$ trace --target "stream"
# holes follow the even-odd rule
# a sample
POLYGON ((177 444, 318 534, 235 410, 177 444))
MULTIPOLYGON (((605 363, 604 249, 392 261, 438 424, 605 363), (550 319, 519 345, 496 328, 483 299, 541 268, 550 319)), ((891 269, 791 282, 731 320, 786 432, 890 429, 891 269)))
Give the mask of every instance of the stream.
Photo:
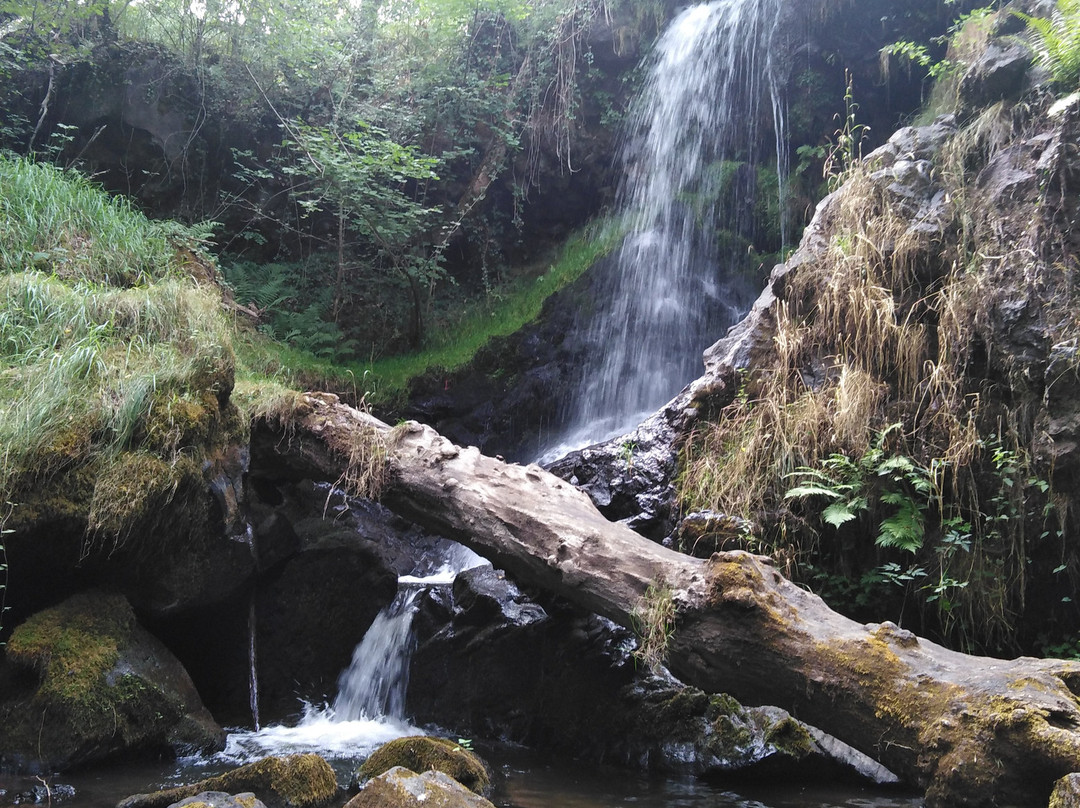
MULTIPOLYGON (((477 742, 477 750, 495 770, 495 791, 490 800, 501 808, 615 808, 622 805, 637 808, 919 808, 922 798, 889 790, 860 788, 848 785, 777 783, 712 784, 690 777, 658 777, 540 755, 533 751, 477 742)), ((75 788, 75 796, 53 803, 81 808, 114 808, 119 801, 130 795, 184 784, 230 768, 221 759, 186 759, 170 763, 135 763, 49 778, 50 787, 65 785, 75 788)), ((1 805, 10 805, 12 797, 42 784, 36 778, 13 778, 0 775, 1 805)), ((340 785, 345 786, 361 757, 335 759, 340 785)))
MULTIPOLYGON (((444 729, 415 727, 408 718, 405 697, 411 653, 415 642, 411 628, 417 596, 424 589, 450 586, 458 572, 487 562, 457 544, 440 557, 425 557, 412 572, 400 576, 397 597, 381 611, 355 650, 351 665, 339 676, 337 697, 323 704, 304 704, 296 716, 259 728, 235 728, 229 734, 225 749, 216 755, 165 762, 129 763, 43 778, 0 776, 0 806, 35 801, 22 796, 36 790, 39 804, 67 804, 84 808, 111 808, 128 795, 188 784, 270 755, 316 752, 328 760, 337 774, 339 785, 347 787, 357 766, 381 744, 398 737, 427 733, 455 737, 444 729)), ((691 777, 663 777, 579 762, 480 739, 468 739, 495 771, 493 803, 504 808, 607 808, 630 805, 640 808, 916 808, 922 801, 916 797, 844 785, 809 786, 802 782, 711 783, 691 777)))

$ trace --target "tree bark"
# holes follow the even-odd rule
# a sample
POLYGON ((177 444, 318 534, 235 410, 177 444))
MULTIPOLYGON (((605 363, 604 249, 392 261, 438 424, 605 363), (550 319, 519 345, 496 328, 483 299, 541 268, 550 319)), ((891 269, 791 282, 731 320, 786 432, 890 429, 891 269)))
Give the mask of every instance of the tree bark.
POLYGON ((370 416, 340 404, 332 395, 308 395, 296 412, 285 418, 286 436, 264 423, 253 435, 253 465, 282 464, 296 474, 338 480, 361 444, 380 443, 387 477, 381 501, 400 514, 476 550, 524 582, 538 586, 629 627, 653 588, 670 587, 678 613, 667 649, 667 664, 678 677, 709 692, 726 692, 749 704, 775 704, 872 756, 913 785, 926 789, 928 806, 1046 806, 1055 780, 1080 768, 1080 662, 1023 658, 1010 661, 960 655, 890 624, 858 624, 830 610, 822 600, 787 581, 765 558, 739 552, 721 553, 703 561, 671 551, 602 516, 582 492, 536 466, 511 465, 450 443, 428 427, 411 422, 393 430, 370 416))

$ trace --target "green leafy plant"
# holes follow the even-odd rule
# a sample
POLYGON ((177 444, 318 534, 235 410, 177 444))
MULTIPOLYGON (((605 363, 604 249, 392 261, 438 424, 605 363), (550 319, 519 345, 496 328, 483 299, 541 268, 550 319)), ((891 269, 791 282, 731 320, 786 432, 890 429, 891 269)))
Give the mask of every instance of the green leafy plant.
POLYGON ((1080 0, 1058 0, 1051 17, 1037 17, 1015 10, 1011 12, 1024 21, 1034 40, 1031 46, 1035 55, 1036 62, 1049 70, 1054 81, 1068 91, 1080 87, 1080 0))
POLYGON ((784 499, 821 498, 829 501, 819 514, 825 523, 837 529, 864 513, 882 510, 884 505, 892 511, 881 518, 875 543, 882 548, 896 548, 913 554, 922 547, 925 533, 926 514, 934 488, 930 473, 909 456, 889 452, 886 446, 889 435, 901 428, 898 422, 880 432, 872 445, 861 457, 854 460, 843 454, 833 454, 821 461, 819 468, 801 467, 788 476, 803 480, 785 492, 784 499))
POLYGON ((841 120, 841 125, 834 133, 832 141, 826 148, 822 171, 830 191, 834 191, 842 185, 862 156, 862 146, 870 130, 868 126, 858 122, 857 117, 859 105, 854 99, 853 75, 846 70, 846 87, 844 99, 845 111, 842 118, 838 113, 837 119, 841 120))

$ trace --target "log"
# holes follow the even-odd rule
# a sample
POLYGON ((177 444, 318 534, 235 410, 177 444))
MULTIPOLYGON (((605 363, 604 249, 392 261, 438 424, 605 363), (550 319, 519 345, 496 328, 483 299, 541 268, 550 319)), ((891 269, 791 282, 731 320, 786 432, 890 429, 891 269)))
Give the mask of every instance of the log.
POLYGON ((359 446, 377 442, 386 473, 382 502, 405 517, 468 546, 518 578, 629 627, 658 587, 668 590, 678 611, 667 645, 667 665, 677 677, 708 692, 725 692, 750 705, 775 704, 873 757, 912 785, 926 790, 927 806, 1046 806, 1056 780, 1080 768, 1080 662, 1023 658, 1008 661, 956 653, 888 623, 862 625, 833 612, 821 599, 786 580, 765 558, 741 552, 721 553, 703 561, 667 549, 602 516, 584 493, 535 465, 517 466, 484 456, 477 449, 457 447, 431 429, 411 421, 395 429, 324 394, 308 395, 282 428, 265 423, 253 430, 253 466, 282 463, 299 475, 339 480, 359 446))

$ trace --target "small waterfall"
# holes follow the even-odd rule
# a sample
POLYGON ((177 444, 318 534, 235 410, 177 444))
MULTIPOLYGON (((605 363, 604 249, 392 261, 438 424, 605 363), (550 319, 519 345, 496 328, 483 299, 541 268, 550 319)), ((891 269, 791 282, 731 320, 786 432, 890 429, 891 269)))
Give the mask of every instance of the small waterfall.
POLYGON ((249 701, 255 732, 259 731, 261 727, 259 711, 259 700, 256 643, 256 600, 255 591, 253 590, 249 599, 248 631, 249 643, 248 651, 249 665, 249 701))
MULTIPOLYGON (((394 600, 380 612, 354 651, 351 664, 339 677, 337 695, 331 705, 304 704, 303 716, 296 725, 273 725, 251 731, 238 731, 230 734, 220 758, 235 764, 270 755, 315 752, 331 759, 351 759, 368 754, 378 746, 395 738, 424 732, 408 723, 405 706, 409 667, 414 641, 411 629, 420 594, 431 587, 451 585, 459 572, 488 562, 460 545, 439 539, 439 556, 427 555, 419 560, 409 574, 399 576, 398 592, 394 600)), ((253 710, 257 705, 257 690, 253 690, 253 710)), ((255 658, 252 644, 252 666, 255 658)))
POLYGON ((586 339, 592 348, 583 367, 581 381, 564 414, 567 430, 561 446, 546 453, 543 460, 553 460, 565 451, 627 432, 701 373, 700 353, 748 310, 759 289, 757 280, 737 277, 755 231, 754 207, 762 136, 758 124, 766 110, 772 114, 777 156, 777 194, 782 190, 786 163, 783 106, 770 54, 782 0, 716 0, 686 9, 670 24, 654 48, 646 84, 632 108, 622 154, 624 177, 619 199, 630 230, 615 258, 617 265, 608 289, 601 290, 586 339), (772 107, 761 107, 766 95, 772 107))
POLYGON ((331 707, 336 721, 374 720, 381 718, 405 721, 405 696, 408 684, 409 663, 414 644, 411 631, 412 620, 416 610, 415 601, 423 585, 406 583, 401 585, 393 602, 381 611, 355 650, 350 665, 338 678, 338 694, 331 707))

